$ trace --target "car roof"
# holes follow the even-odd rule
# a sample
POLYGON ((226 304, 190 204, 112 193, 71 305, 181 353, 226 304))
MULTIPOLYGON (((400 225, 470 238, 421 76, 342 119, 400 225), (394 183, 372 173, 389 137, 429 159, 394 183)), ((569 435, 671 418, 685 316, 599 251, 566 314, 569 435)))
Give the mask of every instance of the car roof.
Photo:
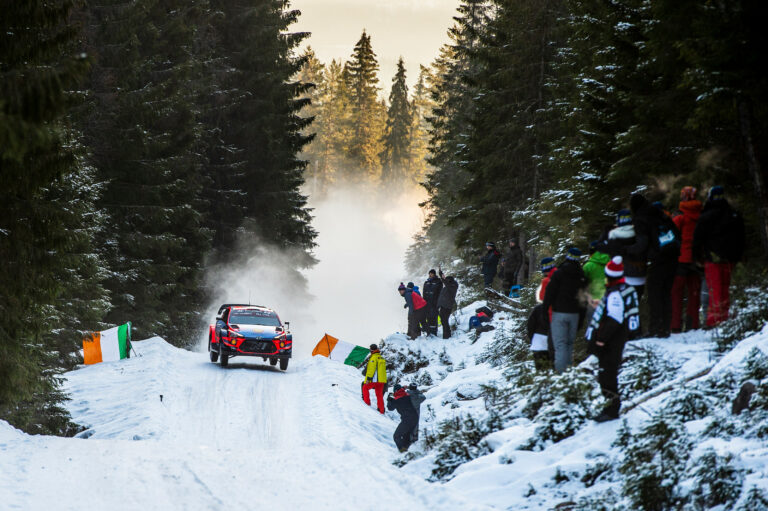
POLYGON ((221 315, 224 311, 224 310, 228 308, 233 309, 244 309, 259 310, 271 312, 274 312, 274 310, 268 308, 260 305, 242 304, 230 303, 222 304, 219 308, 217 315, 221 315))

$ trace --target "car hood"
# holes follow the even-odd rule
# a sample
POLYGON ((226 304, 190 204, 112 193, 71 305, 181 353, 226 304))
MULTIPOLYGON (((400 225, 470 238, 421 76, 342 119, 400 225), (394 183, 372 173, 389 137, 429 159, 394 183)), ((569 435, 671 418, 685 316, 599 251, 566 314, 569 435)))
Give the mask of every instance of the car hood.
POLYGON ((239 327, 234 331, 236 331, 248 338, 267 339, 272 339, 277 336, 276 327, 271 326, 253 325, 236 325, 239 327))

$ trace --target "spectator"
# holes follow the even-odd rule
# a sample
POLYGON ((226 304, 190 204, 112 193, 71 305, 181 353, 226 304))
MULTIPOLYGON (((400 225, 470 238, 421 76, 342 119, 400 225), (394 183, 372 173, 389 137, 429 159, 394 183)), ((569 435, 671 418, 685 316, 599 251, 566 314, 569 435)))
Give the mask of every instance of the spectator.
POLYGON ((508 241, 509 247, 502 260, 503 274, 503 295, 511 297, 519 297, 519 292, 515 293, 512 291, 519 290, 518 281, 518 274, 523 262, 523 256, 522 251, 517 244, 517 240, 513 238, 508 241))
POLYGON ((408 308, 408 337, 413 340, 420 336, 420 325, 425 322, 426 314, 426 307, 427 303, 418 293, 414 292, 413 287, 406 287, 402 282, 398 288, 399 293, 403 296, 406 302, 404 308, 408 308))
POLYGON ((693 257, 693 241, 696 225, 701 214, 702 204, 696 197, 697 189, 687 185, 681 191, 681 199, 679 205, 679 213, 672 218, 681 235, 681 247, 676 274, 672 288, 671 331, 675 333, 682 331, 682 307, 685 293, 687 297, 687 308, 685 326, 686 330, 699 329, 699 314, 701 287, 701 274, 700 269, 693 257))
POLYGON ((618 255, 622 256, 625 269, 625 282, 636 289, 638 296, 642 297, 646 282, 647 262, 647 254, 636 250, 631 253, 627 250, 636 244, 636 237, 631 210, 623 209, 616 214, 616 227, 609 231, 605 247, 611 259, 618 255))
POLYGON ((544 276, 536 292, 536 298, 537 302, 542 303, 544 299, 546 288, 556 270, 557 270, 555 263, 554 258, 550 257, 545 257, 540 262, 541 271, 544 276))
POLYGON ((443 339, 447 339, 451 337, 451 330, 449 322, 451 313, 456 304, 455 300, 459 284, 452 275, 444 276, 442 270, 439 270, 439 275, 443 283, 443 286, 438 299, 438 311, 440 319, 442 325, 443 339))
POLYGON ((369 392, 372 388, 376 394, 378 410, 381 414, 385 414, 384 405, 384 394, 386 391, 387 380, 386 365, 386 361, 381 355, 377 345, 371 343, 370 348, 371 353, 366 366, 365 376, 362 387, 362 397, 364 402, 369 406, 371 405, 369 392))
POLYGON ((582 294, 587 286, 587 281, 581 266, 580 260, 581 252, 578 248, 573 247, 568 250, 564 261, 553 274, 547 286, 543 304, 545 310, 552 309, 550 330, 554 347, 555 357, 555 372, 562 373, 572 362, 575 337, 584 320, 585 310, 582 294))
MULTIPOLYGON (((419 313, 415 315, 414 319, 416 323, 417 332, 426 334, 427 336, 428 332, 426 320, 427 309, 425 306, 423 313, 419 313)), ((406 286, 407 288, 412 290, 414 295, 423 298, 418 286, 412 282, 408 282, 406 286)), ((420 300, 417 297, 416 301, 420 300)))
POLYGON ((432 268, 428 273, 428 278, 425 282, 423 288, 423 297, 427 303, 426 319, 427 335, 437 335, 438 319, 438 303, 443 284, 442 280, 437 276, 437 272, 432 268))
POLYGON ((411 437, 411 443, 415 443, 418 439, 420 416, 420 408, 421 404, 426 398, 424 394, 420 392, 415 384, 411 384, 408 388, 408 392, 413 406, 415 410, 416 416, 416 423, 412 432, 411 437))
POLYGON ((397 410, 402 420, 394 432, 393 438, 398 449, 402 453, 407 451, 412 442, 412 433, 415 427, 418 428, 418 421, 416 411, 411 400, 408 391, 399 385, 395 385, 393 395, 388 396, 387 407, 390 410, 397 410))
POLYGON ((692 251, 695 258, 704 260, 706 282, 709 289, 709 302, 707 310, 706 327, 711 328, 728 319, 730 306, 729 289, 733 266, 742 259, 745 245, 745 236, 744 223, 741 214, 731 207, 724 195, 724 190, 720 185, 710 188, 707 200, 694 232, 693 246, 692 251))
POLYGON ((606 253, 601 252, 599 243, 596 241, 590 244, 590 258, 584 265, 583 269, 589 283, 589 292, 591 300, 587 307, 587 312, 586 317, 590 318, 596 305, 593 303, 601 300, 606 290, 605 266, 610 260, 610 256, 606 253))
POLYGON ((544 306, 540 303, 534 307, 527 321, 527 331, 529 340, 531 344, 530 347, 534 360, 535 367, 539 371, 545 370, 551 368, 552 352, 551 354, 550 320, 544 306))
POLYGON ((676 271, 680 248, 680 236, 676 226, 669 216, 654 206, 641 194, 633 194, 630 200, 636 237, 635 244, 627 248, 628 254, 641 256, 646 253, 649 263, 647 285, 650 322, 650 336, 669 337, 672 312, 671 293, 676 271))
POLYGON ((484 279, 484 287, 491 287, 497 272, 498 265, 501 254, 497 251, 493 242, 486 242, 486 254, 480 259, 482 263, 482 272, 484 279))
POLYGON ((591 319, 586 336, 590 343, 589 351, 598 357, 600 368, 598 379, 603 395, 609 402, 595 421, 602 422, 618 419, 621 404, 618 386, 618 374, 622 360, 624 346, 631 335, 631 331, 639 328, 639 301, 636 291, 624 281, 623 274, 624 270, 622 258, 616 255, 605 267, 605 273, 608 280, 605 294, 591 319))

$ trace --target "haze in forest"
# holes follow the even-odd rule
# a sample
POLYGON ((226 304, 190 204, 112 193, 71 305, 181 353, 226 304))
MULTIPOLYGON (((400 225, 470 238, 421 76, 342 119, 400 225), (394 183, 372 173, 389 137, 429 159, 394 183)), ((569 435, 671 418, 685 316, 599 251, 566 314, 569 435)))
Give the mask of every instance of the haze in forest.
POLYGON ((391 78, 394 74, 398 58, 402 56, 405 62, 409 86, 413 87, 418 77, 419 65, 429 65, 437 55, 441 45, 448 42, 447 31, 452 24, 458 0, 293 0, 292 7, 300 10, 302 14, 293 29, 313 33, 304 44, 312 47, 321 61, 328 62, 335 58, 347 59, 364 28, 371 35, 373 47, 379 59, 381 85, 388 91, 391 78))

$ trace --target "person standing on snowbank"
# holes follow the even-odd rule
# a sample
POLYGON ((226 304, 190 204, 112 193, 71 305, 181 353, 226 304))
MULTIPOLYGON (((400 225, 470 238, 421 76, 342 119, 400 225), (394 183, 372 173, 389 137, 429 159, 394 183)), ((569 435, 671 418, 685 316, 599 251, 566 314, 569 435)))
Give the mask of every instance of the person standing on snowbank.
POLYGON ((481 257, 480 261, 482 264, 482 272, 484 279, 484 286, 487 288, 492 286, 495 277, 498 269, 498 266, 501 255, 496 249, 494 242, 486 242, 486 254, 481 257))
POLYGON ((517 244, 517 240, 513 238, 508 241, 509 248, 502 259, 503 275, 503 286, 502 291, 505 296, 519 298, 519 285, 517 288, 518 280, 518 274, 523 262, 523 256, 522 251, 517 244))
POLYGON ((438 301, 438 312, 442 326, 443 339, 449 339, 451 336, 451 330, 449 322, 451 313, 456 305, 456 296, 459 285, 453 276, 444 276, 442 270, 439 270, 439 275, 442 281, 443 285, 438 301))
POLYGON ((397 427, 393 435, 394 442, 401 453, 406 452, 411 444, 413 430, 418 427, 418 420, 416 410, 413 405, 410 395, 407 390, 399 385, 395 385, 393 394, 387 397, 387 408, 390 410, 397 410, 401 418, 401 422, 397 427))
POLYGON ((411 384, 408 388, 408 392, 413 406, 415 410, 416 416, 416 423, 411 435, 411 443, 415 443, 418 439, 420 416, 420 409, 421 403, 425 401, 426 399, 425 395, 419 391, 416 384, 411 384))
POLYGON ((609 402, 595 421, 602 422, 618 419, 621 404, 618 386, 618 375, 622 359, 623 350, 627 340, 633 337, 631 332, 639 329, 639 300, 636 290, 625 282, 623 262, 621 256, 615 256, 605 267, 607 286, 605 295, 596 309, 586 333, 586 339, 590 342, 589 351, 598 357, 600 368, 598 379, 603 395, 609 402))
POLYGON ((427 302, 411 287, 407 287, 401 282, 397 290, 404 298, 406 302, 404 308, 408 308, 408 330, 407 334, 410 340, 416 339, 420 334, 420 325, 426 322, 426 310, 427 302))
POLYGON ((581 252, 578 248, 572 247, 567 251, 566 258, 559 266, 552 276, 547 286, 543 304, 544 310, 552 309, 550 329, 555 353, 555 372, 562 373, 573 361, 573 349, 576 336, 584 320, 585 310, 584 295, 587 284, 587 280, 580 263, 581 252))
POLYGON ((370 346, 371 355, 368 360, 366 368, 365 377, 362 387, 362 397, 364 402, 369 406, 371 405, 369 391, 373 389, 376 395, 378 411, 382 414, 385 414, 384 405, 384 394, 386 391, 387 380, 386 365, 386 361, 381 355, 377 345, 372 343, 370 346))
POLYGON ((428 274, 428 278, 425 282, 423 288, 423 297, 427 303, 426 320, 427 334, 436 336, 438 324, 438 301, 443 285, 442 280, 438 278, 437 273, 434 269, 430 269, 428 274))
POLYGON ((687 295, 687 308, 685 324, 686 330, 698 329, 701 286, 701 274, 700 269, 693 256, 693 241, 695 229, 701 214, 702 204, 696 197, 697 189, 687 185, 681 189, 681 199, 679 203, 679 214, 673 217, 674 222, 681 234, 681 246, 677 269, 672 289, 672 311, 670 328, 672 333, 678 333, 682 331, 683 324, 682 317, 682 307, 684 299, 687 295))
POLYGON ((693 246, 693 257, 706 261, 704 266, 706 282, 709 289, 709 305, 707 309, 706 327, 711 328, 728 319, 730 306, 729 289, 733 267, 742 259, 745 246, 745 233, 743 220, 739 212, 732 208, 725 198, 724 190, 720 185, 710 188, 707 201, 703 209, 694 233, 693 246))

